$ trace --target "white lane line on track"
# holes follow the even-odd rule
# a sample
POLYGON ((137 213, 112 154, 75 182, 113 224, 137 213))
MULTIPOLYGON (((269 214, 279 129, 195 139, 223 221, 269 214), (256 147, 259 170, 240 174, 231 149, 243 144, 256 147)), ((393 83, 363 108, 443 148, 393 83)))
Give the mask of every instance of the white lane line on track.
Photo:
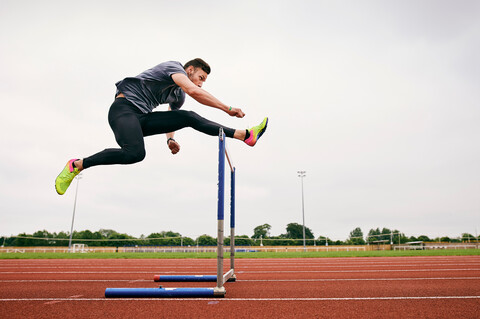
POLYGON ((39 282, 37 283, 46 282, 129 282, 133 283, 138 282, 155 282, 151 279, 121 279, 107 280, 101 279, 97 280, 93 279, 91 280, 85 279, 87 280, 80 279, 82 280, 69 279, 65 280, 59 279, 52 279, 48 280, 48 279, 43 280, 39 279, 41 280, 0 280, 0 282, 7 283, 32 283, 39 282))
MULTIPOLYGON (((380 263, 376 264, 361 264, 349 265, 327 264, 300 264, 302 268, 351 268, 359 266, 372 267, 412 267, 453 266, 459 267, 460 266, 480 266, 480 263, 446 263, 424 264, 393 264, 380 263)), ((37 266, 15 266, 0 266, 0 269, 9 269, 13 268, 30 269, 42 269, 46 268, 53 269, 74 269, 78 268, 83 269, 129 269, 133 270, 150 268, 155 269, 171 269, 172 267, 176 267, 184 269, 204 269, 204 266, 182 266, 178 265, 164 266, 153 266, 149 267, 141 266, 136 267, 132 266, 92 266, 37 266)), ((277 264, 268 266, 273 267, 277 267, 281 266, 284 268, 299 267, 297 264, 277 264), (286 267, 282 266, 286 265, 286 267)), ((266 265, 258 264, 247 266, 243 266, 240 264, 236 267, 245 268, 258 268, 263 267, 266 265)), ((211 265, 213 269, 215 265, 211 265)))
MULTIPOLYGON (((279 267, 284 268, 366 268, 394 268, 429 267, 476 267, 480 266, 480 263, 458 263, 406 264, 346 264, 311 264, 307 265, 297 264, 256 264, 248 265, 237 263, 237 268, 250 269, 270 267, 269 268, 279 267)), ((212 269, 216 269, 216 265, 197 265, 191 266, 173 265, 151 266, 145 266, 141 265, 137 266, 58 266, 37 266, 15 265, 9 266, 0 266, 0 271, 6 271, 10 269, 50 269, 54 270, 61 269, 66 270, 79 269, 86 270, 90 269, 101 270, 106 270, 110 269, 115 270, 155 270, 160 271, 175 268, 190 270, 210 268, 212 269)))
POLYGON ((333 281, 331 282, 340 281, 404 281, 427 280, 480 280, 480 277, 452 277, 430 278, 425 278, 354 278, 324 279, 276 279, 278 280, 271 279, 245 280, 237 279, 236 282, 328 282, 333 281))
MULTIPOLYGON (((263 267, 267 266, 272 267, 280 266, 295 267, 338 267, 343 266, 358 267, 362 266, 366 267, 375 266, 396 266, 400 267, 405 266, 444 266, 467 265, 473 266, 480 264, 480 260, 470 261, 454 261, 450 262, 446 261, 427 262, 415 261, 393 262, 380 262, 358 263, 346 261, 339 263, 322 262, 300 263, 294 262, 288 263, 284 262, 272 263, 265 263, 261 262, 255 263, 245 263, 238 259, 236 259, 238 266, 245 267, 263 267)), ((17 267, 32 268, 128 268, 161 268, 176 267, 185 268, 208 267, 215 267, 217 264, 204 264, 193 261, 189 264, 175 264, 171 263, 143 264, 139 263, 135 264, 120 264, 122 265, 103 263, 102 265, 96 264, 50 264, 34 263, 30 264, 26 263, 18 264, 0 264, 0 268, 13 268, 17 267)))
MULTIPOLYGON (((136 272, 130 271, 1 271, 0 274, 149 274, 153 275, 154 271, 134 271, 136 272)), ((189 272, 167 271, 163 273, 170 274, 189 274, 189 272)))
MULTIPOLYGON (((458 268, 456 269, 388 269, 366 270, 296 270, 298 271, 292 270, 283 271, 281 270, 261 271, 257 271, 239 270, 235 273, 242 274, 271 273, 358 273, 381 272, 417 272, 450 271, 480 271, 480 268, 458 268)), ((110 272, 91 272, 77 271, 55 272, 56 271, 48 272, 46 271, 34 272, 12 271, 10 272, 0 272, 0 276, 2 274, 152 274, 152 272, 148 272, 144 271, 140 272, 127 272, 123 271, 117 272, 114 271, 110 272)), ((193 272, 187 272, 170 271, 161 273, 168 274, 190 274, 193 272)), ((198 274, 204 274, 203 272, 198 274)))
MULTIPOLYGON (((441 259, 437 258, 433 259, 420 259, 412 257, 405 258, 397 257, 393 260, 385 261, 385 259, 379 260, 374 257, 368 257, 370 261, 362 260, 354 260, 351 258, 345 258, 336 262, 328 262, 324 260, 312 261, 310 258, 308 261, 304 261, 296 259, 287 260, 283 259, 273 259, 268 260, 264 259, 260 260, 237 259, 238 264, 251 265, 249 264, 258 265, 338 265, 344 263, 347 259, 349 263, 356 265, 383 264, 387 265, 404 264, 411 264, 411 262, 426 264, 442 262, 455 264, 459 262, 464 263, 476 263, 480 262, 480 257, 474 258, 459 258, 441 259)), ((22 262, 12 262, 8 260, 0 260, 0 265, 5 266, 25 266, 25 264, 46 265, 44 266, 55 265, 61 265, 72 266, 72 263, 68 262, 51 262, 40 260, 36 260, 32 261, 28 260, 22 260, 22 262)), ((193 262, 173 262, 170 260, 159 259, 158 262, 152 263, 140 263, 142 267, 157 267, 163 265, 190 266, 193 262)), ((76 262, 74 266, 102 266, 105 262, 112 261, 110 260, 102 260, 101 263, 90 263, 76 262)), ((195 259, 194 263, 201 266, 216 265, 213 261, 207 262, 203 260, 195 259)), ((123 262, 118 265, 123 267, 130 264, 134 267, 138 266, 138 261, 133 262, 123 262)))
POLYGON ((401 297, 349 297, 341 298, 343 297, 321 298, 22 298, 0 299, 0 302, 20 302, 24 301, 28 302, 37 301, 210 301, 215 300, 227 302, 230 301, 365 301, 388 300, 431 300, 454 299, 480 299, 480 296, 421 296, 405 297, 399 296, 401 297))
MULTIPOLYGON (((360 264, 376 263, 381 262, 381 263, 416 262, 478 262, 480 259, 480 255, 472 255, 470 256, 455 256, 452 258, 446 258, 434 257, 430 258, 402 257, 394 257, 390 256, 382 258, 374 257, 358 257, 328 258, 328 261, 324 259, 306 258, 260 258, 236 258, 243 263, 262 263, 266 264, 275 263, 295 263, 299 264, 322 263, 341 263, 347 260, 360 264)), ((187 260, 193 260, 197 263, 208 264, 215 264, 215 260, 202 258, 182 259, 166 259, 160 258, 152 260, 150 259, 132 259, 129 261, 118 262, 118 260, 108 258, 104 259, 99 258, 92 262, 85 259, 4 259, 0 260, 0 264, 10 265, 11 264, 23 264, 27 263, 38 264, 63 264, 70 265, 74 264, 89 265, 98 265, 108 261, 112 264, 126 265, 127 264, 138 264, 139 262, 145 265, 172 264, 183 264, 188 265, 191 263, 187 260)))
MULTIPOLYGON (((387 272, 420 272, 443 271, 480 271, 480 268, 463 268, 458 269, 387 269, 365 270, 317 270, 319 271, 313 270, 287 271, 245 271, 242 273, 249 273, 247 274, 258 273, 354 273, 387 272)), ((237 273, 241 273, 239 270, 237 273)))
MULTIPOLYGON (((253 280, 245 279, 247 280, 238 279, 235 281, 240 282, 319 282, 352 281, 404 281, 427 280, 480 280, 480 277, 431 277, 417 278, 414 277, 410 278, 342 278, 334 279, 336 278, 316 279, 251 279, 253 280)), ((126 279, 110 280, 94 280, 96 279, 88 280, 71 280, 73 279, 66 280, 47 279, 43 280, 0 280, 1 283, 32 283, 55 282, 127 282, 131 283, 140 282, 154 282, 151 280, 146 279, 130 280, 126 279)))

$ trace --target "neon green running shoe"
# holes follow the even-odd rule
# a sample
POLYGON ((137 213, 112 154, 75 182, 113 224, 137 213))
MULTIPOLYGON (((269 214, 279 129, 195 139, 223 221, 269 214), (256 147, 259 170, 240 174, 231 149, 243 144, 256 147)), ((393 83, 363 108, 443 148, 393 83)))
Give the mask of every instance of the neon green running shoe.
POLYGON ((250 135, 244 142, 248 145, 253 147, 266 130, 267 128, 268 121, 268 117, 266 117, 259 125, 255 126, 247 131, 251 134, 250 135))
POLYGON ((77 168, 73 166, 73 162, 74 162, 79 159, 72 159, 68 161, 66 165, 62 171, 57 177, 55 181, 55 186, 56 190, 59 195, 63 195, 66 191, 75 177, 75 176, 79 174, 80 172, 77 168))

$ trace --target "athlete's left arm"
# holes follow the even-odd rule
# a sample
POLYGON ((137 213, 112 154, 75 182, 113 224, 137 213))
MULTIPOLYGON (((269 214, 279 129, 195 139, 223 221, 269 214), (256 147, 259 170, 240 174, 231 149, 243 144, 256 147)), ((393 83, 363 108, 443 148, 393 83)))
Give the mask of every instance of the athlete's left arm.
MULTIPOLYGON (((166 133, 167 141, 168 146, 171 151, 172 154, 176 154, 180 151, 180 147, 179 143, 174 140, 174 138, 175 132, 168 132, 170 133, 166 133)), ((168 107, 169 111, 172 111, 170 106, 168 107)))
POLYGON ((220 109, 232 116, 243 118, 245 115, 240 108, 236 108, 230 107, 220 101, 212 95, 203 89, 197 86, 184 74, 180 73, 176 73, 171 76, 173 80, 183 91, 194 99, 201 104, 220 109))

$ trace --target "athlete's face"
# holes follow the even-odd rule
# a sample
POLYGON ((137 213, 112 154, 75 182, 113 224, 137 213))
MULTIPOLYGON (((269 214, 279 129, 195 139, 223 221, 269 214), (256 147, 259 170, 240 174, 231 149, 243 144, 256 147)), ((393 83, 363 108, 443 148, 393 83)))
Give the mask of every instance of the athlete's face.
POLYGON ((193 66, 189 66, 186 71, 188 77, 197 87, 202 87, 203 83, 206 81, 208 74, 200 68, 194 68, 193 66))

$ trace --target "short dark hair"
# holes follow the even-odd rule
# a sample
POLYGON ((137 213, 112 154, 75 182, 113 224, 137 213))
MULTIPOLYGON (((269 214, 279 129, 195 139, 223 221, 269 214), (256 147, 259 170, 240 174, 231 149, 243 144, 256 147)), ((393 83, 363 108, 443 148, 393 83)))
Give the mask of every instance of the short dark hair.
POLYGON ((188 62, 184 65, 184 69, 186 69, 190 66, 192 66, 195 68, 200 68, 208 74, 210 74, 211 70, 210 66, 203 60, 199 58, 197 58, 188 62))

